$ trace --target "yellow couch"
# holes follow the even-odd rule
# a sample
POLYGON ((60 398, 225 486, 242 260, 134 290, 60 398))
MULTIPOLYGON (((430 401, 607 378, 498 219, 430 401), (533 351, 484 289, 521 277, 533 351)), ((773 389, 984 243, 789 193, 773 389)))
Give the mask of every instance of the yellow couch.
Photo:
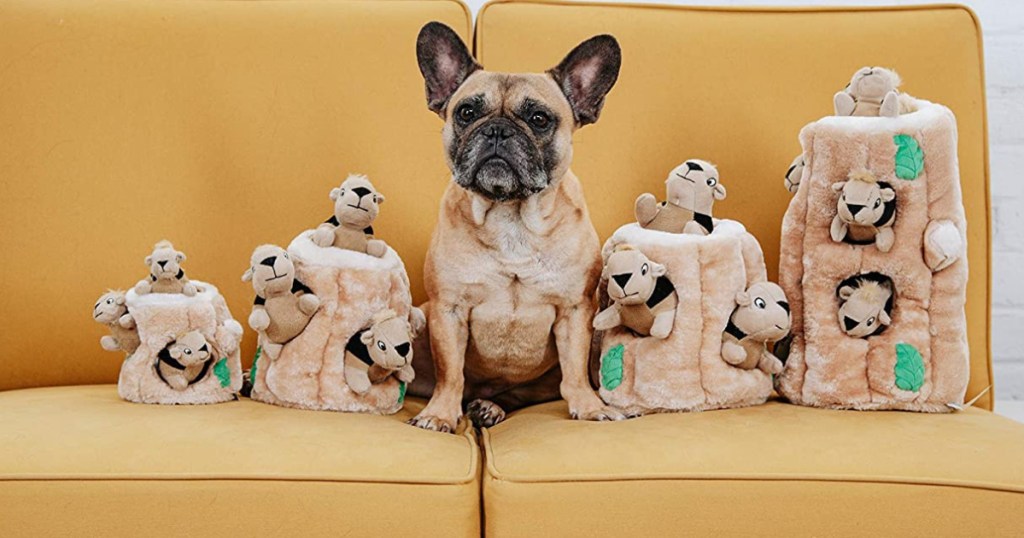
MULTIPOLYGON (((189 254, 188 273, 219 285, 238 319, 246 317, 252 290, 238 279, 255 244, 281 242, 326 216, 328 190, 348 171, 366 172, 389 197, 377 228, 405 259, 417 298, 422 300, 421 265, 446 177, 436 117, 427 111, 413 52, 416 31, 427 20, 441 20, 468 39, 473 33, 467 9, 456 1, 333 1, 3 0, 0 11, 0 292, 0 535, 440 535, 753 534, 830 535, 1018 534, 1024 526, 1024 427, 991 414, 991 393, 963 413, 939 416, 813 410, 776 402, 750 409, 646 417, 616 424, 569 421, 562 402, 522 410, 489 431, 443 436, 403 425, 423 404, 413 400, 394 418, 297 411, 242 401, 198 408, 131 405, 118 400, 114 387, 120 360, 97 346, 104 329, 88 319, 89 305, 108 286, 128 287, 145 273, 141 259, 156 240, 168 237, 189 254)), ((972 355, 971 397, 992 383, 989 354, 989 217, 987 151, 980 30, 970 10, 955 6, 856 9, 724 9, 518 1, 491 3, 480 12, 475 31, 476 55, 490 69, 540 70, 552 66, 575 43, 594 33, 615 33, 624 49, 623 71, 598 123, 577 134, 575 164, 602 237, 631 216, 631 200, 641 191, 659 192, 664 172, 687 155, 716 160, 731 194, 720 212, 743 221, 762 241, 773 277, 777 263, 779 226, 788 198, 780 176, 799 148, 796 135, 802 125, 830 112, 835 86, 864 62, 894 66, 903 74, 908 92, 949 105, 959 118, 962 179, 970 228, 969 336, 972 355)), ((248 334, 243 353, 251 362, 254 343, 248 334)))

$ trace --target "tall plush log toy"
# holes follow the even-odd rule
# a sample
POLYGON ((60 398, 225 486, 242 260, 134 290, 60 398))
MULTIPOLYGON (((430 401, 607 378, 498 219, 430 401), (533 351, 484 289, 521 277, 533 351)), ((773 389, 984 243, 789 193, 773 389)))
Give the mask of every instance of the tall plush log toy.
POLYGON ((834 96, 835 116, 880 116, 893 117, 900 114, 900 96, 898 89, 900 78, 894 71, 881 67, 863 67, 856 72, 848 85, 834 96))
POLYGON ((832 190, 839 193, 837 204, 837 213, 832 222, 830 232, 833 241, 862 245, 868 245, 874 243, 881 252, 890 252, 896 239, 892 226, 896 219, 896 194, 890 182, 879 181, 869 171, 859 170, 850 173, 847 181, 833 183, 832 190))
POLYGON ((152 253, 144 259, 145 263, 150 269, 149 277, 138 282, 133 290, 139 295, 144 295, 150 293, 179 293, 188 296, 195 296, 197 291, 196 286, 190 282, 180 264, 186 259, 185 254, 174 249, 173 245, 168 240, 162 240, 155 245, 152 253))
POLYGON ((242 276, 242 281, 251 281, 256 294, 253 307, 248 321, 251 328, 259 333, 261 350, 272 360, 278 357, 281 347, 303 331, 320 306, 320 299, 296 277, 295 267, 288 252, 277 245, 261 245, 254 250, 249 267, 242 276))
POLYGON ((109 351, 122 351, 129 355, 135 352, 140 343, 137 327, 126 305, 125 292, 118 290, 112 290, 99 297, 93 309, 93 320, 108 326, 112 334, 101 337, 100 344, 103 349, 109 351))
POLYGON ((629 245, 618 245, 607 259, 602 276, 608 280, 607 292, 614 303, 594 317, 593 325, 596 330, 608 330, 621 325, 640 335, 664 339, 668 337, 673 327, 678 299, 672 282, 665 276, 667 271, 665 266, 651 261, 640 251, 629 245))
MULTIPOLYGON (((415 376, 412 364, 413 353, 412 342, 416 335, 412 324, 403 317, 399 316, 392 310, 387 309, 374 316, 371 326, 355 333, 349 340, 345 348, 344 373, 346 382, 351 389, 358 394, 365 394, 374 383, 379 383, 393 374, 400 381, 408 384, 412 382, 415 376)), ((420 311, 419 319, 423 319, 420 311)))
POLYGON ((707 236, 713 229, 712 207, 715 201, 725 199, 726 193, 724 186, 720 184, 718 171, 711 163, 691 158, 671 171, 666 181, 667 199, 659 204, 652 193, 640 194, 635 203, 635 214, 637 221, 643 228, 673 233, 687 233, 707 236))
POLYGON ((382 241, 373 238, 372 224, 379 212, 379 206, 385 199, 364 175, 351 175, 337 188, 331 190, 330 197, 335 203, 333 216, 317 228, 312 237, 314 243, 322 247, 336 247, 365 253, 378 258, 383 257, 387 250, 386 244, 382 241))
POLYGON ((775 283, 765 281, 752 284, 748 289, 736 295, 737 306, 731 315, 724 334, 721 353, 723 360, 736 367, 749 370, 756 368, 770 374, 779 374, 783 368, 782 362, 767 350, 767 344, 776 342, 788 335, 791 323, 789 303, 782 289, 775 283))

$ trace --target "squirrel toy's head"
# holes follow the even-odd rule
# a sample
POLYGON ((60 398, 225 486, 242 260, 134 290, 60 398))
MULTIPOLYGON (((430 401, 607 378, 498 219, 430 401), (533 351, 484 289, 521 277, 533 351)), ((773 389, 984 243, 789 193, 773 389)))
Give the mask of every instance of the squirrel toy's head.
POLYGON ((169 345, 167 349, 170 356, 185 366, 190 366, 202 363, 209 359, 212 354, 211 348, 205 337, 199 331, 193 330, 179 336, 169 345))
POLYGON ((258 295, 265 298, 270 294, 287 292, 291 291, 295 277, 295 267, 287 251, 279 246, 267 244, 256 247, 252 255, 250 266, 242 276, 242 281, 251 281, 254 289, 258 295))
POLYGON ((608 280, 608 294, 611 299, 623 305, 637 305, 646 302, 652 295, 656 286, 658 278, 666 274, 666 266, 651 261, 640 251, 629 245, 620 245, 609 255, 604 268, 602 277, 608 280))
POLYGON ((152 253, 144 259, 145 263, 149 268, 151 275, 160 280, 169 280, 177 278, 178 273, 182 270, 181 263, 187 259, 184 253, 174 249, 173 245, 168 240, 162 240, 155 245, 152 253))
POLYGON ((879 221, 885 213, 888 204, 896 199, 896 194, 892 186, 885 182, 879 182, 871 173, 864 170, 858 170, 850 173, 847 181, 834 183, 831 188, 840 194, 837 204, 838 215, 845 223, 866 226, 871 225, 879 221))
POLYGON ((666 180, 668 202, 683 207, 696 210, 708 210, 716 200, 723 200, 726 196, 726 188, 720 183, 718 169, 709 162, 697 159, 690 159, 673 169, 666 180))
POLYGON ((356 229, 364 229, 370 226, 379 213, 379 207, 385 200, 384 196, 377 191, 367 177, 362 175, 350 175, 340 186, 331 190, 330 197, 335 203, 334 215, 340 225, 356 229))
POLYGON ((849 94, 858 99, 880 100, 891 91, 895 91, 899 86, 901 81, 897 73, 886 68, 877 67, 863 67, 854 74, 846 90, 849 94))
POLYGON ((109 324, 116 321, 127 312, 125 300, 125 292, 117 290, 111 290, 101 296, 94 306, 93 313, 94 320, 100 323, 109 324))
POLYGON ((408 320, 399 316, 393 310, 385 310, 374 317, 371 327, 362 333, 360 337, 361 342, 366 345, 371 358, 376 365, 389 370, 397 370, 411 363, 413 357, 412 340, 415 336, 408 320))
POLYGON ((771 282, 759 282, 753 284, 746 290, 737 294, 736 298, 737 306, 730 319, 744 333, 758 341, 774 342, 783 338, 789 333, 791 326, 790 306, 784 292, 780 286, 771 282))

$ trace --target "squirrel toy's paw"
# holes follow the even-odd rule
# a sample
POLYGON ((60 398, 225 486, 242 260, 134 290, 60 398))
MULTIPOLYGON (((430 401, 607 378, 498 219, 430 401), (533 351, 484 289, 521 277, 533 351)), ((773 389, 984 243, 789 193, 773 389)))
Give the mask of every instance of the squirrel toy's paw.
POLYGON ((313 233, 311 237, 312 242, 318 246, 326 248, 332 246, 334 241, 334 227, 327 224, 325 224, 318 227, 313 233))
POLYGON ((415 378, 415 373, 414 369, 411 364, 407 364, 407 365, 398 370, 395 375, 398 380, 408 384, 413 382, 415 378))
POLYGON ((880 106, 879 116, 888 117, 895 117, 899 115, 899 94, 895 91, 889 91, 884 98, 880 106))
POLYGON ((365 372, 358 372, 354 370, 348 369, 345 372, 346 378, 346 382, 351 390, 357 394, 364 394, 370 390, 371 386, 371 382, 368 376, 365 372))
POLYGON ((836 116, 849 116, 853 114, 856 104, 852 96, 844 91, 839 91, 834 96, 834 110, 836 116))
POLYGON ((890 228, 883 228, 877 232, 875 240, 876 247, 882 252, 889 252, 894 245, 895 237, 894 231, 890 228))
POLYGON ((650 193, 643 193, 635 200, 635 216, 639 224, 644 227, 652 221, 658 213, 656 197, 650 193))
POLYGON ((115 338, 111 336, 108 335, 101 337, 100 342, 102 348, 107 351, 118 351, 120 348, 119 344, 115 338))
POLYGON ((182 293, 186 296, 192 297, 196 295, 198 291, 194 283, 189 282, 183 286, 182 293))
POLYGON ((307 315, 312 315, 320 308, 321 302, 318 296, 310 293, 306 293, 299 297, 298 304, 300 311, 307 315))
POLYGON ((702 235, 700 236, 709 235, 706 229, 695 221, 691 220, 685 224, 683 231, 684 234, 697 235, 702 235))
POLYGON ((837 215, 833 220, 830 229, 830 233, 831 239, 835 242, 843 242, 846 236, 848 229, 847 224, 837 215))
POLYGON ((618 326, 621 324, 621 318, 618 312, 613 306, 598 313, 593 320, 593 328, 596 330, 608 330, 618 326))
POLYGON ((722 348, 721 353, 723 360, 732 365, 738 365, 745 361, 746 357, 746 353, 743 347, 733 342, 724 342, 722 348))
POLYGON ((777 358, 766 351, 761 356, 758 364, 758 368, 766 373, 775 375, 781 373, 783 370, 783 363, 777 358))
POLYGON ((381 240, 374 239, 367 242, 367 251, 366 253, 374 257, 381 258, 386 254, 387 250, 387 246, 385 242, 381 240))
POLYGON ((151 283, 146 279, 140 281, 135 285, 134 290, 138 295, 142 295, 149 294, 152 289, 151 283))
POLYGON ((136 325, 134 319, 130 313, 126 313, 118 319, 118 324, 123 328, 128 329, 133 329, 136 325))
POLYGON ((248 321, 250 327, 254 330, 259 332, 268 329, 270 322, 269 316, 264 309, 259 309, 253 311, 250 315, 248 321))

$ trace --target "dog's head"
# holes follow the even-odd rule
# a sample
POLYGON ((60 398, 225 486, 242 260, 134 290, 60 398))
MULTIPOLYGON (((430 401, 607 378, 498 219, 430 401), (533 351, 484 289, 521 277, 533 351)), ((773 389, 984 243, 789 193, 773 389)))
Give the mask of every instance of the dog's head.
POLYGON ((242 281, 251 281, 256 292, 260 296, 266 298, 268 294, 281 293, 291 291, 295 276, 295 270, 294 265, 287 251, 279 246, 267 244, 256 247, 251 257, 250 266, 242 276, 242 281))
POLYGON ((609 35, 596 36, 578 45, 555 67, 542 74, 520 74, 489 72, 477 64, 455 32, 441 23, 431 22, 422 28, 417 41, 417 53, 420 70, 424 77, 428 107, 444 119, 443 138, 447 161, 456 183, 494 201, 519 200, 544 190, 567 172, 572 158, 571 136, 575 130, 598 119, 606 95, 617 79, 621 58, 618 42, 609 35))

